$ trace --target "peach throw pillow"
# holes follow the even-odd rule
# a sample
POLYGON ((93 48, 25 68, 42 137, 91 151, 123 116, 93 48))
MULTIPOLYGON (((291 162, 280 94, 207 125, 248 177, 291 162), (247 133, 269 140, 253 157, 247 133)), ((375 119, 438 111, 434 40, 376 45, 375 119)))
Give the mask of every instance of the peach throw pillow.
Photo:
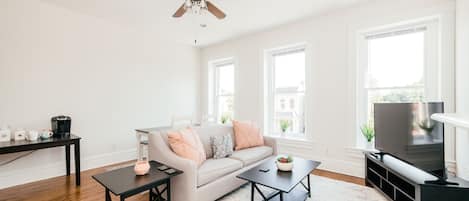
POLYGON ((193 160, 196 164, 200 166, 206 159, 206 155, 201 141, 198 134, 191 128, 188 128, 177 131, 168 131, 168 141, 170 146, 174 153, 181 157, 186 159, 193 160))
POLYGON ((252 123, 248 122, 242 122, 233 120, 232 122, 234 131, 235 139, 236 147, 235 145, 235 150, 239 150, 252 147, 260 146, 264 145, 264 141, 263 136, 260 132, 260 130, 257 126, 252 123))

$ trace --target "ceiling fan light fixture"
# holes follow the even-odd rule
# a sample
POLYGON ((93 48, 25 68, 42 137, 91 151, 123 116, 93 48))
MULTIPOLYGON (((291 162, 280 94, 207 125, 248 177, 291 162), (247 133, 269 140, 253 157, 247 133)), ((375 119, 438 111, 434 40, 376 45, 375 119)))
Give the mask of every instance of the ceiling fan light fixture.
POLYGON ((186 0, 185 3, 185 7, 187 8, 191 8, 193 5, 192 0, 186 0))
POLYGON ((187 12, 192 13, 198 15, 200 15, 206 12, 209 13, 213 14, 215 16, 219 19, 223 19, 227 16, 226 15, 223 11, 218 8, 209 1, 207 0, 184 0, 184 3, 179 8, 173 15, 173 17, 177 18, 181 17, 187 12))
POLYGON ((201 10, 202 10, 200 6, 193 6, 192 9, 194 14, 198 15, 201 14, 201 10))
POLYGON ((206 9, 207 7, 207 5, 206 0, 201 0, 200 3, 200 7, 206 9))

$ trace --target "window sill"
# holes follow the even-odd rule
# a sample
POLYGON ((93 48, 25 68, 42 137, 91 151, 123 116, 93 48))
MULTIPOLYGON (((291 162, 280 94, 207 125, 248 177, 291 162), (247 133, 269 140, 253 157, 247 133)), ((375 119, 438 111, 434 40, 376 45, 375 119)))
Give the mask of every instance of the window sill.
POLYGON ((311 140, 306 137, 306 135, 302 137, 298 136, 288 136, 272 135, 265 135, 265 136, 274 138, 280 140, 294 141, 301 142, 312 142, 311 140))
POLYGON ((350 149, 355 151, 366 152, 378 153, 380 151, 374 148, 367 148, 363 146, 358 146, 357 144, 357 146, 349 148, 350 149))

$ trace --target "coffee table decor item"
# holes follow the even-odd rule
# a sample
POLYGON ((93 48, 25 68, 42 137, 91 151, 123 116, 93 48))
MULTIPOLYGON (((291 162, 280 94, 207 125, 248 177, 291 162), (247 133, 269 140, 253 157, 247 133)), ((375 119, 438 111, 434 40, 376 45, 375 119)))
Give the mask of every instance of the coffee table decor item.
POLYGON ((137 161, 134 167, 134 170, 135 174, 141 176, 147 174, 149 172, 150 166, 149 162, 145 160, 141 160, 143 161, 137 161))
POLYGON ((248 181, 251 185, 251 201, 254 201, 254 195, 256 191, 260 194, 264 201, 272 200, 279 201, 303 201, 312 196, 311 195, 310 176, 312 171, 316 169, 322 162, 307 160, 296 157, 292 157, 293 168, 292 171, 268 171, 277 169, 276 161, 278 160, 274 157, 271 158, 239 175, 236 177, 248 181), (275 191, 266 196, 260 189, 259 185, 273 189, 275 191), (307 185, 302 181, 306 179, 307 185))
POLYGON ((110 171, 92 176, 92 178, 102 185, 105 189, 105 201, 112 201, 110 193, 120 197, 120 201, 121 201, 145 191, 149 191, 149 201, 159 201, 163 200, 167 201, 171 201, 171 178, 183 173, 182 171, 172 168, 175 172, 172 174, 168 174, 165 172, 158 169, 158 167, 165 165, 155 161, 149 161, 150 168, 147 174, 140 176, 136 176, 134 170, 134 166, 130 166, 110 171))
POLYGON ((292 171, 293 167, 293 157, 289 156, 279 156, 276 161, 277 167, 279 171, 292 171))

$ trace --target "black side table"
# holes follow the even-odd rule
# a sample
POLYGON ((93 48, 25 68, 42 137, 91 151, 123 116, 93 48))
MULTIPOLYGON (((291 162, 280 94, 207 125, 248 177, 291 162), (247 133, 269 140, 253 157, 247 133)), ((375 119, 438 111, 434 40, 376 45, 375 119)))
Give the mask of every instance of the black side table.
POLYGON ((0 154, 17 153, 15 152, 30 151, 63 146, 65 147, 66 169, 66 175, 69 176, 70 174, 70 149, 72 144, 74 147, 75 173, 75 181, 77 186, 81 185, 80 184, 80 142, 81 138, 75 135, 71 134, 71 135, 61 138, 57 138, 39 139, 35 141, 25 141, 27 140, 16 141, 0 142, 0 154))
POLYGON ((120 196, 120 200, 123 201, 127 198, 142 192, 149 191, 149 201, 171 200, 171 193, 170 182, 171 178, 183 173, 182 171, 178 170, 172 174, 168 174, 163 171, 157 170, 159 166, 164 165, 155 161, 149 161, 151 167, 147 175, 139 176, 135 175, 134 166, 125 167, 100 174, 91 176, 106 189, 105 196, 106 201, 111 201, 110 192, 117 196, 120 196), (160 191, 159 188, 161 185, 165 185, 164 189, 160 191), (166 200, 162 197, 166 191, 166 200))

